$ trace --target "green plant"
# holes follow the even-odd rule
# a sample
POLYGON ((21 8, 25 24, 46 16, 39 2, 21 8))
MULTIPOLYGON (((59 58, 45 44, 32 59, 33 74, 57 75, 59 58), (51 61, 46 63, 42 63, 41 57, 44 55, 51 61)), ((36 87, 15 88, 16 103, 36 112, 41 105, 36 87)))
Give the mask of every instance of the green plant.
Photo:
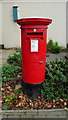
POLYGON ((66 45, 67 49, 68 47, 68 42, 66 45))
POLYGON ((14 95, 9 95, 9 96, 5 98, 5 102, 12 102, 14 99, 15 98, 17 97, 14 95))
POLYGON ((17 53, 15 53, 11 56, 8 56, 7 63, 15 65, 21 64, 21 52, 17 51, 17 53))
POLYGON ((66 51, 68 51, 68 42, 66 45, 66 51))
POLYGON ((2 76, 2 85, 5 86, 5 83, 8 81, 13 79, 18 73, 19 72, 21 72, 21 67, 11 65, 7 64, 8 65, 3 65, 1 70, 0 71, 0 72, 2 76))
POLYGON ((53 45, 54 45, 53 40, 49 40, 49 41, 47 45, 47 50, 50 50, 50 52, 53 45))
POLYGON ((17 96, 21 91, 22 93, 22 87, 14 91, 16 94, 17 96))
POLYGON ((7 65, 3 65, 2 70, 2 78, 5 80, 9 78, 14 77, 17 73, 21 71, 21 68, 17 66, 8 65, 7 63, 7 65))
POLYGON ((62 51, 63 47, 58 45, 58 42, 53 42, 53 40, 49 40, 49 41, 47 45, 47 50, 51 51, 52 53, 57 54, 62 51))
POLYGON ((20 48, 18 49, 17 47, 16 52, 16 53, 20 53, 21 55, 21 49, 20 48))
POLYGON ((4 110, 7 110, 11 108, 12 107, 6 104, 2 106, 3 111, 4 110))
POLYGON ((68 77, 68 73, 67 75, 68 71, 68 60, 65 60, 57 59, 52 62, 48 63, 47 62, 46 69, 47 67, 46 72, 46 78, 43 84, 42 90, 41 91, 41 95, 45 97, 46 99, 51 100, 52 99, 53 101, 53 99, 68 98, 67 92, 68 86, 67 85, 68 77))
POLYGON ((55 42, 51 49, 52 53, 56 54, 60 52, 62 52, 60 51, 64 48, 62 46, 58 46, 58 44, 59 43, 55 42))

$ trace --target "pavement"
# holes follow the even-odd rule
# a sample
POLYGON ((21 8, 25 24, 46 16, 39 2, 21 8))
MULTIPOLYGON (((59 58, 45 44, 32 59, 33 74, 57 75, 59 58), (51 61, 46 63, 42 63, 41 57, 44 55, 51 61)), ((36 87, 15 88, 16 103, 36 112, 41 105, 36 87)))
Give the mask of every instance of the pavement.
POLYGON ((65 59, 65 56, 67 56, 67 53, 66 52, 62 52, 58 54, 47 53, 46 61, 48 62, 52 61, 56 59, 65 59), (48 56, 49 56, 49 57, 48 58, 48 56))
POLYGON ((7 59, 9 55, 13 55, 15 52, 15 50, 14 49, 6 50, 5 49, 3 50, 0 49, 0 62, 1 60, 0 65, 2 64, 6 64, 7 63, 7 59))
MULTIPOLYGON (((13 55, 15 53, 15 49, 6 49, 8 50, 5 49, 1 50, 0 48, 0 66, 5 65, 3 64, 7 64, 7 59, 9 55, 13 55)), ((62 52, 58 54, 47 53, 46 61, 48 62, 52 61, 56 59, 65 59, 65 56, 68 54, 66 52, 62 52)))

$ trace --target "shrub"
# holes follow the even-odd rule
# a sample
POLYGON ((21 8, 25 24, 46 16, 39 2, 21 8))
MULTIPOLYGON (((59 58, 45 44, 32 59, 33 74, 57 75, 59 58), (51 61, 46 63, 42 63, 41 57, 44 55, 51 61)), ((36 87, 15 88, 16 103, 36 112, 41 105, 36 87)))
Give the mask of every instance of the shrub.
POLYGON ((52 53, 57 54, 62 51, 63 47, 58 45, 58 42, 53 42, 53 40, 49 40, 49 41, 47 45, 47 50, 51 51, 52 53))
POLYGON ((12 107, 6 104, 2 106, 2 109, 4 110, 8 110, 12 107))
POLYGON ((66 45, 66 51, 68 51, 68 42, 66 45))
POLYGON ((7 65, 3 65, 2 70, 2 79, 4 77, 9 78, 14 77, 17 73, 21 71, 21 68, 17 66, 13 66, 8 64, 7 65))
POLYGON ((67 87, 68 76, 67 72, 68 73, 67 69, 68 71, 68 61, 66 60, 56 59, 55 61, 48 63, 47 62, 46 69, 47 67, 46 72, 46 78, 43 84, 41 92, 41 95, 45 97, 47 100, 56 99, 56 100, 62 98, 68 98, 67 93, 68 85, 67 87))
POLYGON ((47 50, 50 50, 50 52, 53 45, 54 45, 53 40, 49 40, 49 41, 47 45, 47 50))
POLYGON ((68 42, 66 45, 66 46, 68 50, 68 42))
POLYGON ((1 70, 0 71, 0 72, 2 76, 2 85, 5 86, 5 83, 10 80, 14 78, 18 73, 19 72, 21 72, 21 68, 20 67, 7 64, 8 65, 3 65, 1 70))
POLYGON ((16 52, 16 53, 20 53, 21 55, 21 47, 19 50, 17 47, 16 52))
POLYGON ((17 50, 16 49, 16 54, 15 52, 12 56, 8 56, 7 63, 15 65, 21 64, 21 51, 17 50))

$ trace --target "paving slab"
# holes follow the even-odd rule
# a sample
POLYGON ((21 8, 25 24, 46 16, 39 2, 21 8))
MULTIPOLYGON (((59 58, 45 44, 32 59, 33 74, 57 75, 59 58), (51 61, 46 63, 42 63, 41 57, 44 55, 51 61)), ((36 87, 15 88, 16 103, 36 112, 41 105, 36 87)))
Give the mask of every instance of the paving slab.
MULTIPOLYGON (((4 64, 7 64, 7 60, 8 56, 12 55, 17 51, 15 49, 11 49, 7 50, 3 49, 5 50, 0 50, 0 66, 4 64)), ((65 55, 66 57, 68 53, 64 52, 62 52, 58 54, 47 53, 46 62, 48 62, 52 61, 56 59, 65 59, 65 55), (49 56, 49 57, 48 58, 48 56, 49 56)))
POLYGON ((56 59, 65 59, 65 56, 67 56, 67 52, 62 52, 57 54, 47 53, 47 56, 50 56, 48 57, 46 57, 46 61, 48 62, 52 61, 56 59))
POLYGON ((14 49, 9 49, 11 50, 0 50, 0 59, 2 62, 2 64, 6 64, 7 62, 7 60, 8 56, 12 55, 16 52, 15 51, 14 49))

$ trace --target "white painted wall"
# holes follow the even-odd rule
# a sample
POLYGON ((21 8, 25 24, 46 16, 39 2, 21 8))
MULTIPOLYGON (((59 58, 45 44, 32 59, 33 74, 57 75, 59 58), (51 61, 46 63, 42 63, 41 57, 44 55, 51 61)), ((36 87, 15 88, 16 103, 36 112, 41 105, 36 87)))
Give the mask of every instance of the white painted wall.
POLYGON ((13 3, 9 2, 11 3, 7 2, 3 2, 5 3, 2 3, 2 18, 3 22, 2 27, 3 27, 2 34, 3 38, 2 36, 3 42, 6 48, 15 47, 20 47, 20 42, 21 44, 20 39, 20 31, 19 27, 16 23, 16 22, 13 21, 13 5, 15 5, 15 3, 11 2, 13 3))
POLYGON ((20 42, 21 44, 21 39, 19 26, 13 21, 13 5, 18 5, 19 7, 19 18, 28 17, 35 16, 39 16, 43 17, 50 18, 53 20, 52 24, 50 24, 48 29, 48 33, 47 42, 50 38, 51 39, 55 41, 58 41, 59 45, 65 46, 66 44, 66 2, 2 2, 2 39, 5 46, 6 47, 19 47, 21 46, 20 42))
POLYGON ((2 2, 0 2, 0 44, 2 44, 2 2))
POLYGON ((68 0, 66 3, 66 43, 68 43, 68 0))

